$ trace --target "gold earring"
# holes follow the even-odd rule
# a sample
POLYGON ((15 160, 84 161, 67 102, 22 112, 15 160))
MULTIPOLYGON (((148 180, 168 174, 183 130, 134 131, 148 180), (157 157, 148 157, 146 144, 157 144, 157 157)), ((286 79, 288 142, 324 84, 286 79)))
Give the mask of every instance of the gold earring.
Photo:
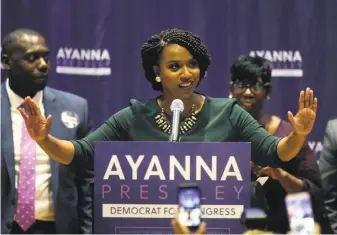
POLYGON ((159 83, 161 82, 161 78, 158 76, 156 76, 155 80, 158 84, 159 83))

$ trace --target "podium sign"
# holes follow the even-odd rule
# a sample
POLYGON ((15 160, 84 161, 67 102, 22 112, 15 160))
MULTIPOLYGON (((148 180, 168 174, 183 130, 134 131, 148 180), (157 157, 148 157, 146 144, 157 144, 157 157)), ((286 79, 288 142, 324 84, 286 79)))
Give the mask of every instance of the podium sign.
POLYGON ((158 142, 97 142, 95 148, 95 188, 94 227, 95 233, 135 234, 140 233, 155 234, 172 233, 171 223, 177 203, 177 189, 179 184, 189 182, 198 184, 202 194, 201 207, 203 220, 207 223, 207 233, 236 234, 242 233, 244 229, 239 222, 243 209, 249 206, 250 198, 250 143, 180 143, 158 142))

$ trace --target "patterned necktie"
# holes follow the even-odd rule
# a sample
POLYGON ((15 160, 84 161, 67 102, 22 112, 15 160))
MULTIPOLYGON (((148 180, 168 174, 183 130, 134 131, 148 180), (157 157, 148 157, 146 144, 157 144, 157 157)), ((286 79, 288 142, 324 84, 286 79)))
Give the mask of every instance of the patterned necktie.
POLYGON ((35 168, 36 162, 36 145, 35 141, 31 139, 27 130, 25 123, 23 121, 22 128, 21 148, 20 163, 19 180, 18 185, 18 198, 16 210, 16 221, 25 232, 35 221, 35 182, 36 172, 35 168))

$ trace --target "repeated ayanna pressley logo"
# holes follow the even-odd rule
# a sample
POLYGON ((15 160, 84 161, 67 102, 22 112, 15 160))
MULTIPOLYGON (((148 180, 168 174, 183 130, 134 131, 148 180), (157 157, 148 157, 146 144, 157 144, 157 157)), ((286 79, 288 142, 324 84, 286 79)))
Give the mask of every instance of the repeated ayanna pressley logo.
POLYGON ((268 60, 272 62, 273 67, 272 74, 273 77, 303 77, 302 60, 302 56, 299 50, 256 50, 254 51, 250 51, 249 55, 252 56, 258 56, 263 57, 268 60))
POLYGON ((56 60, 56 73, 63 74, 78 75, 105 76, 111 74, 110 61, 110 55, 108 49, 97 49, 75 48, 62 47, 58 49, 56 60))

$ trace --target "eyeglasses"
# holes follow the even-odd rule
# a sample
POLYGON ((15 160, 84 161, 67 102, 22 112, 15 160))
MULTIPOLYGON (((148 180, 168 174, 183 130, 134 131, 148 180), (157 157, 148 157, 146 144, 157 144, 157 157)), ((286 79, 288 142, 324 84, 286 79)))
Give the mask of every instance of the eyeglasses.
POLYGON ((266 88, 270 86, 270 83, 266 83, 262 84, 263 83, 258 82, 252 85, 253 84, 247 84, 240 82, 235 82, 231 81, 230 84, 233 88, 236 93, 241 93, 245 92, 248 87, 254 94, 258 94, 264 90, 266 88))

